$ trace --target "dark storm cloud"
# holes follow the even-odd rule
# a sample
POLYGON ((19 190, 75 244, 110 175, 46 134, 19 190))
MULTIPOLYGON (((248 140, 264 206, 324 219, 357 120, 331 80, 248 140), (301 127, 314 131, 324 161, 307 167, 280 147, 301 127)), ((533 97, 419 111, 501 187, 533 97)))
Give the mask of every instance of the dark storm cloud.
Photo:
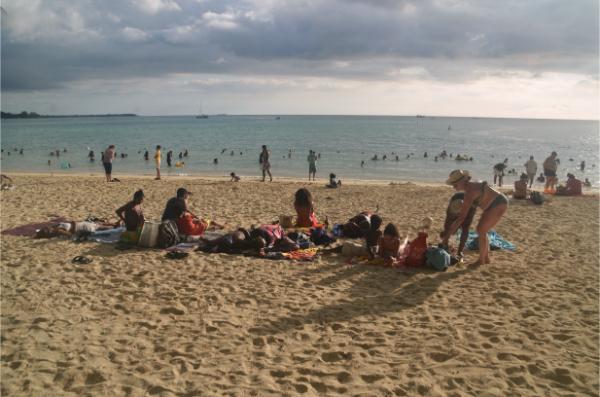
POLYGON ((596 76, 598 71, 598 3, 593 0, 573 1, 483 1, 429 0, 420 1, 328 0, 272 2, 167 0, 95 1, 70 2, 58 1, 32 2, 8 0, 2 3, 8 15, 3 15, 2 56, 2 90, 9 91, 55 88, 67 82, 88 79, 114 79, 136 77, 157 77, 174 73, 207 73, 273 75, 299 75, 370 80, 399 78, 396 70, 418 68, 424 71, 419 78, 455 81, 478 77, 482 70, 519 70, 534 74, 549 71, 570 72, 596 76))

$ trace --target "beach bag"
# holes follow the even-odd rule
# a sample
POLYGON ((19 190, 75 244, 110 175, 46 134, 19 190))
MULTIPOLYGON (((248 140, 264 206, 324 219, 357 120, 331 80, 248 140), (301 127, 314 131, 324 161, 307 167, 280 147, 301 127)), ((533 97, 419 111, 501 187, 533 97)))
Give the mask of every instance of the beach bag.
POLYGON ((438 247, 429 247, 426 252, 426 264, 432 268, 438 271, 446 271, 451 264, 451 256, 447 251, 442 248, 438 247))
POLYGON ((170 220, 166 220, 161 223, 159 227, 157 245, 161 248, 167 248, 176 245, 180 242, 180 237, 178 231, 177 225, 174 221, 170 220))
POLYGON ((541 193, 536 191, 532 191, 534 192, 531 192, 530 197, 531 202, 537 205, 540 205, 544 203, 545 199, 544 195, 541 193))
POLYGON ((408 244, 407 249, 406 259, 404 263, 407 266, 424 266, 426 262, 427 240, 428 234, 424 232, 419 232, 417 237, 408 244))
POLYGON ((367 256, 368 254, 367 248, 361 242, 345 241, 342 246, 342 255, 346 257, 350 257, 367 256))
POLYGON ((139 246, 148 248, 152 248, 156 246, 158 237, 160 223, 157 222, 145 221, 143 225, 138 243, 139 246))

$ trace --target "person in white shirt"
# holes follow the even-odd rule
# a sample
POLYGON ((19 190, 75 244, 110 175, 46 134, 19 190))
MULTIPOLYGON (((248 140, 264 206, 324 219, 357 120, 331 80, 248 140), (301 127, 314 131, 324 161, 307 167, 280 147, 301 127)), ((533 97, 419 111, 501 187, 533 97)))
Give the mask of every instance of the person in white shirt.
POLYGON ((537 173, 537 164, 535 160, 534 161, 534 156, 530 156, 530 158, 525 164, 526 172, 529 182, 529 188, 531 188, 535 177, 537 173))

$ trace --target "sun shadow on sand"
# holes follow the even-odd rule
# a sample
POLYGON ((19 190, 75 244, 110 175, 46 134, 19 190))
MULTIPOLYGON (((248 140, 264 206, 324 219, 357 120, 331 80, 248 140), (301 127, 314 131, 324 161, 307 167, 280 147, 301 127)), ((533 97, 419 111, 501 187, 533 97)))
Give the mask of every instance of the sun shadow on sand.
POLYGON ((433 295, 443 283, 448 282, 474 270, 471 266, 441 273, 425 270, 403 273, 393 269, 372 266, 337 264, 327 268, 307 269, 303 274, 308 275, 330 271, 334 273, 318 281, 316 285, 331 286, 341 282, 353 282, 348 291, 349 299, 343 299, 336 303, 324 306, 310 312, 278 318, 264 323, 262 328, 265 334, 271 334, 285 332, 307 324, 322 324, 351 321, 358 317, 367 315, 376 316, 392 312, 400 312, 420 305, 433 295))

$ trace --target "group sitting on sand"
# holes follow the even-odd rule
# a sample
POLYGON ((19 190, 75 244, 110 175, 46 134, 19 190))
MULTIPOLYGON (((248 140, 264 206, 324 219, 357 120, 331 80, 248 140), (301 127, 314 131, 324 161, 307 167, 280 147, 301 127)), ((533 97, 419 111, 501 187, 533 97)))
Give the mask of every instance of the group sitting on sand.
MULTIPOLYGON (((328 218, 322 224, 317 218, 312 194, 305 188, 297 189, 294 198, 295 222, 286 225, 277 223, 257 225, 247 228, 239 227, 230 232, 211 239, 201 237, 208 230, 224 229, 222 225, 196 215, 190 210, 188 200, 192 193, 182 187, 176 190, 176 195, 168 200, 162 215, 162 224, 169 222, 175 225, 178 235, 198 236, 199 249, 209 252, 227 252, 232 253, 253 250, 259 253, 295 251, 310 246, 333 243, 335 236, 364 239, 364 246, 369 257, 382 259, 385 264, 394 266, 402 263, 402 257, 406 252, 407 239, 402 240, 396 224, 389 223, 381 230, 383 219, 377 212, 364 211, 351 218, 345 224, 337 225, 330 232, 328 218)), ((490 263, 487 234, 500 220, 508 209, 508 198, 485 182, 473 182, 467 170, 453 170, 445 182, 458 191, 451 198, 447 207, 444 229, 440 234, 441 246, 449 250, 449 241, 458 229, 462 231, 456 255, 461 257, 473 218, 479 207, 482 211, 476 230, 479 236, 479 257, 477 263, 481 264, 490 263)), ((109 223, 103 220, 61 223, 38 231, 36 237, 70 236, 80 234, 89 234, 101 230, 125 226, 120 241, 129 244, 137 244, 145 230, 146 221, 143 210, 144 192, 140 189, 134 193, 132 200, 115 211, 119 221, 115 223, 109 223)), ((580 184, 571 174, 566 192, 576 192, 580 184)), ((527 189, 527 175, 521 179, 527 189)))
MULTIPOLYGON (((298 189, 294 196, 295 221, 287 225, 277 223, 256 225, 247 228, 239 227, 228 233, 212 238, 203 238, 207 230, 224 229, 222 225, 195 215, 190 209, 188 201, 192 193, 182 187, 176 190, 176 195, 167 201, 161 219, 162 223, 173 222, 179 235, 195 236, 201 250, 212 253, 222 252, 229 253, 243 252, 249 250, 262 254, 269 252, 289 252, 320 244, 328 244, 335 241, 334 233, 330 232, 328 218, 322 224, 317 218, 312 194, 305 188, 298 189)), ((476 229, 480 237, 480 250, 478 263, 482 264, 490 262, 487 240, 487 232, 498 223, 508 207, 508 198, 484 182, 472 182, 469 172, 464 170, 454 170, 445 183, 453 186, 458 192, 453 195, 447 207, 444 228, 440 235, 441 245, 449 251, 449 239, 460 228, 461 234, 457 254, 460 258, 477 208, 482 208, 482 214, 476 229)), ((402 256, 406 253, 407 239, 402 240, 396 224, 389 223, 381 230, 383 218, 375 212, 363 211, 349 219, 346 223, 336 226, 339 232, 336 236, 364 239, 364 247, 369 258, 380 258, 385 264, 393 266, 402 263, 402 256)), ((42 238, 79 235, 124 226, 120 241, 127 244, 137 244, 145 230, 146 221, 143 209, 145 195, 142 190, 137 190, 130 201, 115 211, 119 221, 115 223, 109 223, 103 220, 61 223, 39 230, 35 237, 42 238)))

